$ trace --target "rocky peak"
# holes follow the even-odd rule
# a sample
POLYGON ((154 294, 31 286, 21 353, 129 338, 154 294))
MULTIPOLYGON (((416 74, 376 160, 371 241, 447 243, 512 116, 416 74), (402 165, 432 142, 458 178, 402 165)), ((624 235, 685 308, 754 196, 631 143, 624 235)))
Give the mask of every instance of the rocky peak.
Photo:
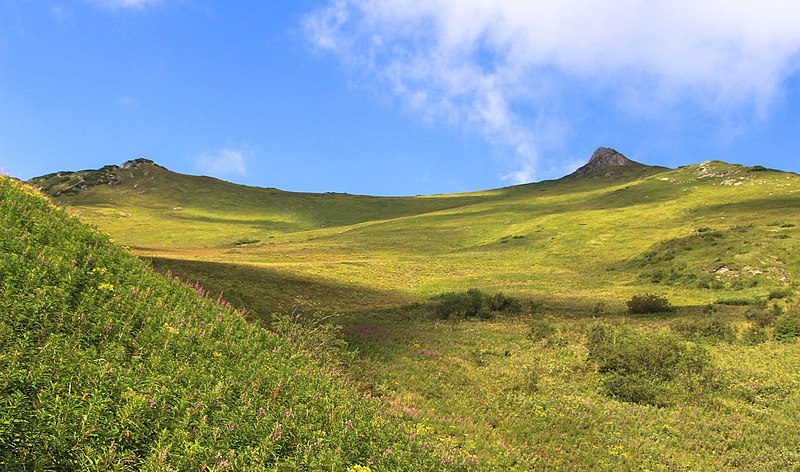
POLYGON ((145 164, 155 165, 155 162, 149 159, 143 158, 136 158, 138 159, 129 160, 124 163, 119 167, 122 169, 134 169, 139 167, 145 164))
POLYGON ((589 162, 575 171, 571 176, 582 177, 586 176, 594 178, 610 177, 617 174, 625 168, 642 165, 629 159, 614 149, 604 147, 600 147, 592 155, 589 162))

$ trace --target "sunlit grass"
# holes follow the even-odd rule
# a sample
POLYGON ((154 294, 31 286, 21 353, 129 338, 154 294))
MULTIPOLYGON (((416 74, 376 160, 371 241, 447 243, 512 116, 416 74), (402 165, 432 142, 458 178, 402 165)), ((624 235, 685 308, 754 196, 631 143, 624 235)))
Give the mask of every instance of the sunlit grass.
POLYGON ((702 470, 783 470, 800 465, 795 420, 800 412, 798 343, 771 340, 751 346, 746 336, 753 324, 746 312, 774 302, 788 309, 794 304, 800 263, 800 177, 793 174, 758 171, 717 162, 674 170, 653 170, 614 181, 567 179, 470 194, 385 199, 345 195, 290 194, 272 189, 253 189, 153 170, 141 194, 130 188, 99 188, 59 200, 84 220, 98 225, 163 271, 174 271, 222 292, 266 320, 273 311, 305 310, 343 313, 344 336, 359 353, 348 373, 397 415, 417 422, 416 428, 478 455, 479 463, 491 469, 702 470), (692 339, 709 352, 716 382, 697 396, 679 395, 662 407, 621 402, 601 391, 602 377, 586 352, 586 330, 596 319, 627 324, 642 332, 669 332, 674 320, 704 320, 720 319, 737 332, 735 338, 717 342, 692 339), (434 320, 430 298, 441 293, 471 288, 514 295, 538 308, 527 314, 485 321, 434 320), (666 296, 678 312, 630 317, 624 302, 642 292, 666 296), (553 326, 556 332, 542 341, 528 338, 528 324, 533 318, 553 326), (712 302, 745 299, 756 304, 710 306, 712 302), (257 238, 257 243, 231 247, 228 242, 257 238), (789 295, 767 302, 770 294, 782 291, 789 295))

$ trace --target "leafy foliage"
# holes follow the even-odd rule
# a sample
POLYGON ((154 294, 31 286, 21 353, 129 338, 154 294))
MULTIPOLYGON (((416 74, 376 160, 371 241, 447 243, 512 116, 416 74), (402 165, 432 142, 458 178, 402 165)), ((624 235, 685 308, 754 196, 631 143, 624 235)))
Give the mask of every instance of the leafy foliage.
POLYGON ((716 317, 701 319, 684 319, 676 320, 670 324, 670 328, 673 332, 691 340, 726 341, 730 342, 736 340, 736 331, 730 324, 716 317))
POLYGON ((781 305, 774 302, 770 308, 754 308, 747 311, 745 315, 746 319, 752 322, 756 327, 763 328, 774 326, 778 319, 778 318, 784 311, 781 305))
POLYGON ((710 365, 710 358, 706 350, 696 345, 682 342, 673 335, 657 332, 649 332, 641 333, 626 325, 616 326, 605 323, 597 323, 590 328, 587 338, 587 347, 590 360, 596 363, 598 370, 603 376, 603 389, 609 395, 626 402, 657 405, 667 404, 671 398, 677 398, 679 390, 692 394, 701 392, 707 384, 710 365))
POLYGON ((670 303, 667 298, 656 294, 648 293, 649 294, 635 295, 627 302, 628 311, 632 314, 642 314, 661 313, 674 311, 674 307, 670 303))
POLYGON ((471 318, 490 319, 499 314, 520 314, 523 310, 523 303, 516 298, 508 297, 500 292, 490 296, 475 288, 462 292, 447 292, 434 298, 436 304, 434 310, 439 319, 460 318, 471 318))
POLYGON ((800 337, 800 309, 796 306, 789 309, 778 318, 775 328, 775 338, 782 341, 788 341, 800 337))
POLYGON ((528 338, 535 342, 541 341, 550 337, 555 333, 555 327, 550 323, 546 321, 542 320, 532 320, 528 325, 529 330, 528 333, 528 338))
POLYGON ((788 288, 781 288, 770 291, 767 297, 770 300, 790 298, 793 296, 793 291, 788 288))

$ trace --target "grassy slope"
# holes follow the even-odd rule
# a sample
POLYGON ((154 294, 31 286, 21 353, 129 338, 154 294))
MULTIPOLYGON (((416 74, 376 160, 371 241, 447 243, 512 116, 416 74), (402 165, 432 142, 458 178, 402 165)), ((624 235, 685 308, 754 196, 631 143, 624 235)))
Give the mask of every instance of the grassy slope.
MULTIPOLYGON (((205 178, 182 176, 154 166, 143 166, 119 186, 103 186, 58 199, 86 221, 92 222, 141 254, 188 260, 236 263, 242 278, 269 279, 274 272, 299 280, 319 281, 324 286, 352 288, 354 293, 365 294, 361 304, 351 296, 324 298, 335 308, 381 305, 379 298, 394 304, 448 290, 476 287, 513 292, 569 307, 590 298, 612 303, 642 289, 666 291, 679 303, 707 303, 720 295, 709 288, 727 292, 734 289, 746 296, 762 295, 787 282, 800 270, 800 256, 790 249, 798 237, 800 206, 800 177, 794 174, 752 170, 719 162, 673 170, 649 168, 612 180, 567 179, 470 194, 398 198, 319 194, 298 194, 239 186, 205 178), (224 248, 226 242, 256 238, 260 243, 224 248), (713 272, 724 264, 732 270, 721 275, 713 272)), ((284 295, 262 293, 259 299, 273 300, 264 306, 266 310, 307 304, 285 291, 284 295)), ((193 272, 205 272, 194 263, 193 272)))
MULTIPOLYGON (((246 232, 247 224, 233 221, 242 210, 228 207, 229 221, 214 220, 196 228, 181 225, 184 237, 176 240, 169 218, 158 224, 160 211, 128 205, 129 218, 152 218, 147 243, 120 217, 97 218, 94 211, 113 212, 125 203, 112 188, 101 188, 61 201, 142 254, 159 256, 153 265, 187 274, 222 290, 261 313, 294 307, 351 312, 344 320, 346 337, 360 352, 351 374, 387 402, 390 409, 422 423, 425 429, 452 434, 462 447, 475 448, 481 463, 496 469, 627 469, 764 470, 789 469, 800 463, 794 419, 800 415, 800 354, 797 343, 768 342, 751 347, 741 339, 751 324, 743 315, 746 309, 721 307, 715 316, 739 329, 739 340, 706 345, 718 372, 716 388, 691 401, 678 399, 667 408, 621 403, 600 392, 601 375, 587 357, 585 339, 592 307, 604 302, 601 318, 619 322, 624 300, 635 292, 660 291, 684 307, 677 315, 630 320, 642 332, 665 331, 674 319, 697 320, 707 316, 699 306, 721 298, 762 298, 773 289, 795 287, 800 260, 796 250, 800 210, 800 176, 716 163, 673 170, 654 169, 619 180, 568 179, 465 195, 383 200, 381 212, 363 218, 351 201, 336 208, 343 216, 340 225, 246 232), (445 322, 428 319, 424 309, 401 307, 445 290, 462 290, 470 287, 501 290, 542 301, 545 307, 532 317, 548 319, 558 330, 550 339, 536 343, 526 337, 528 317, 481 322, 445 322), (233 248, 218 246, 245 235, 262 241, 233 248), (105 197, 102 208, 89 199, 105 197), (405 213, 391 207, 402 200, 405 213)), ((211 197, 196 201, 201 212, 211 197)), ((238 194, 240 187, 226 186, 227 192, 238 194)), ((301 196, 287 193, 288 201, 301 196)))
POLYGON ((284 341, 249 323, 220 298, 210 298, 198 287, 160 277, 138 259, 54 207, 28 187, 0 175, 0 323, 0 470, 256 470, 276 467, 281 470, 342 469, 362 463, 380 470, 406 468, 441 469, 443 462, 468 460, 462 453, 431 449, 420 434, 409 435, 409 425, 383 410, 377 402, 362 397, 340 379, 291 350, 284 341))

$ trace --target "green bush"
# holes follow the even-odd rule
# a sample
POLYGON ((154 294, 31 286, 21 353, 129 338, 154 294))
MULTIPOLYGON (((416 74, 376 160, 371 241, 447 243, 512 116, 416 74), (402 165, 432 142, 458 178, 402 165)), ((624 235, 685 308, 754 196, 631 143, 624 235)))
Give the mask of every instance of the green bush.
POLYGON ((800 337, 800 309, 794 307, 781 315, 778 319, 775 328, 775 338, 780 341, 789 341, 800 337))
POLYGON ((222 247, 233 247, 247 245, 256 244, 262 240, 250 237, 244 237, 222 244, 222 247))
POLYGON ((675 310, 666 297, 661 296, 651 293, 640 295, 634 295, 627 303, 628 311, 632 314, 645 314, 671 312, 675 310))
POLYGON ((555 327, 550 323, 546 321, 542 320, 532 320, 528 325, 529 328, 528 333, 528 338, 535 342, 541 341, 550 337, 555 333, 555 327))
POLYGON ((781 306, 777 304, 773 304, 771 308, 755 308, 748 310, 744 317, 752 322, 756 327, 763 328, 774 326, 778 318, 783 312, 783 310, 781 306))
POLYGON ((680 320, 676 320, 670 324, 671 331, 684 337, 691 340, 728 341, 732 341, 736 339, 736 332, 734 328, 727 323, 717 318, 710 319, 688 320, 684 319, 680 320))
POLYGON ((788 288, 782 288, 776 289, 771 291, 767 296, 768 300, 782 299, 789 298, 793 295, 793 291, 788 288))
POLYGON ((439 319, 460 318, 477 318, 485 320, 500 314, 510 314, 515 315, 523 312, 523 303, 516 299, 500 293, 490 296, 475 288, 462 292, 448 292, 434 297, 435 304, 434 313, 439 319))
POLYGON ((769 340, 769 336, 767 332, 763 327, 757 326, 752 326, 745 331, 743 337, 743 341, 747 344, 751 345, 755 345, 763 343, 769 340))
POLYGON ((606 394, 623 401, 656 405, 665 405, 683 395, 700 393, 709 384, 710 358, 706 350, 701 347, 683 342, 673 334, 653 332, 641 333, 626 325, 616 326, 605 323, 597 323, 590 328, 587 337, 587 346, 590 361, 596 363, 599 372, 602 376, 602 388, 606 394))

